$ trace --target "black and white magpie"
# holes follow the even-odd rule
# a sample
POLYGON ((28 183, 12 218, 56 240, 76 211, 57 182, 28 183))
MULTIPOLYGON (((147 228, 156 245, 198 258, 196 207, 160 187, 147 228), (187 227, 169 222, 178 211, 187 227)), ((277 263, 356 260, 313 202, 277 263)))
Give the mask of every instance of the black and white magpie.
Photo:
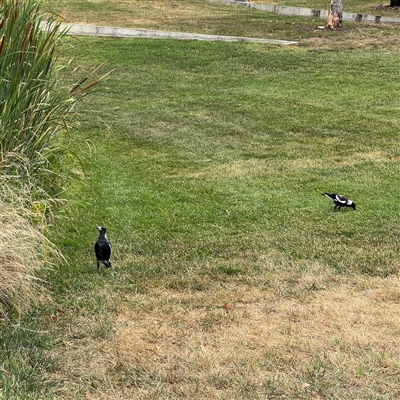
POLYGON ((108 268, 112 266, 110 259, 112 249, 112 245, 108 240, 106 235, 107 229, 101 226, 96 227, 100 231, 99 237, 94 247, 95 252, 97 260, 97 267, 98 269, 101 262, 108 268))
POLYGON ((350 207, 356 210, 356 204, 351 200, 346 197, 346 196, 334 193, 330 194, 326 193, 321 194, 324 195, 330 199, 335 205, 334 209, 341 209, 341 207, 350 207))

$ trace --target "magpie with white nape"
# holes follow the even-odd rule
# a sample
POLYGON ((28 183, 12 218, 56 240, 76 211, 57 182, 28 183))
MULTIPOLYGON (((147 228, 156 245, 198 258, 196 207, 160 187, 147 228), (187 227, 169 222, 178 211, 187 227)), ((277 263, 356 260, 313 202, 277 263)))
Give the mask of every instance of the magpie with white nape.
POLYGON ((112 267, 110 259, 112 248, 111 244, 108 240, 106 235, 107 229, 101 226, 96 227, 100 231, 99 237, 94 247, 95 252, 97 260, 97 267, 98 269, 101 262, 108 268, 112 267))
POLYGON ((356 210, 356 204, 345 196, 343 195, 332 193, 333 194, 326 193, 321 194, 324 195, 330 199, 335 204, 334 209, 341 209, 341 207, 350 207, 356 210))

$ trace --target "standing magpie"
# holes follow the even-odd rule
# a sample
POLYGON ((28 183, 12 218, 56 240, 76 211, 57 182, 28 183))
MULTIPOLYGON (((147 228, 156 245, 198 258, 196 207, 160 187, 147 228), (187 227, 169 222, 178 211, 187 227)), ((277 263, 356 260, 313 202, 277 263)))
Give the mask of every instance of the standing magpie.
POLYGON ((101 262, 108 268, 112 266, 110 259, 112 248, 111 244, 108 240, 106 235, 107 229, 101 226, 96 227, 100 231, 99 237, 94 247, 95 252, 97 260, 97 267, 98 269, 101 262))
POLYGON ((334 209, 341 209, 341 207, 350 207, 356 210, 356 204, 351 200, 346 197, 346 196, 333 193, 332 194, 326 193, 321 194, 324 195, 330 199, 335 205, 334 209))

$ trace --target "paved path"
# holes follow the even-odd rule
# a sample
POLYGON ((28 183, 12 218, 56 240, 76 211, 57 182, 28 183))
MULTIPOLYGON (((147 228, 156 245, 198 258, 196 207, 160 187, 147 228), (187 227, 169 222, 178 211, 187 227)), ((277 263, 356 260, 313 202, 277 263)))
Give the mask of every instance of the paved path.
POLYGON ((213 35, 189 33, 151 30, 125 28, 73 24, 69 24, 63 23, 62 26, 69 28, 69 34, 78 35, 102 36, 117 37, 128 37, 149 38, 166 39, 168 38, 186 40, 226 41, 230 42, 235 41, 261 43, 267 43, 279 45, 295 45, 299 42, 293 41, 278 40, 255 38, 228 36, 213 35))

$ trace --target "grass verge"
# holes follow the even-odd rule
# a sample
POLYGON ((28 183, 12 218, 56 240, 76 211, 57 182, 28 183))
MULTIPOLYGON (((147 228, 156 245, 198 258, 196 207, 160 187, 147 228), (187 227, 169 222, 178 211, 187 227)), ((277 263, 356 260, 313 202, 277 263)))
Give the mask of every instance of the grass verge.
MULTIPOLYGON (((180 1, 170 0, 136 1, 132 2, 100 1, 87 2, 64 0, 60 1, 50 1, 44 5, 44 9, 50 12, 62 13, 67 22, 100 25, 188 32, 222 35, 244 36, 262 38, 305 41, 305 45, 309 44, 307 39, 314 38, 324 41, 329 49, 337 48, 372 47, 385 46, 387 42, 396 43, 399 27, 394 25, 351 23, 346 22, 341 32, 322 31, 316 27, 324 25, 323 20, 319 19, 292 17, 285 17, 275 14, 256 11, 240 6, 229 6, 202 0, 190 0, 180 1)), ((345 11, 373 13, 366 3, 361 6, 359 1, 346 1, 345 11)), ((319 2, 308 2, 307 7, 321 8, 329 8, 329 1, 323 1, 324 6, 319 2)), ((305 4, 293 2, 287 5, 301 6, 305 4)), ((395 11, 390 11, 389 15, 396 16, 395 11)), ((274 2, 280 4, 283 2, 274 2)))

